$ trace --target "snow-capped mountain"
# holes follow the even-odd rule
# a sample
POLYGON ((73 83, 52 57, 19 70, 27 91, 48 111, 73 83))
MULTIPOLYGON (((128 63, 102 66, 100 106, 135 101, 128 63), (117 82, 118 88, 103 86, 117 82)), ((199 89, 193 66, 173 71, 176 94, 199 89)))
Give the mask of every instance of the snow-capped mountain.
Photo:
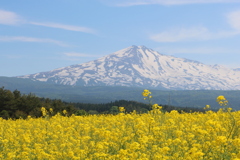
POLYGON ((180 89, 195 90, 200 89, 233 90, 240 90, 240 71, 231 69, 218 65, 213 66, 190 60, 161 54, 144 46, 131 46, 93 61, 81 64, 74 65, 53 70, 48 72, 44 72, 22 76, 19 78, 29 78, 35 80, 67 85, 100 86, 135 86, 160 89, 166 88, 167 89, 180 89))

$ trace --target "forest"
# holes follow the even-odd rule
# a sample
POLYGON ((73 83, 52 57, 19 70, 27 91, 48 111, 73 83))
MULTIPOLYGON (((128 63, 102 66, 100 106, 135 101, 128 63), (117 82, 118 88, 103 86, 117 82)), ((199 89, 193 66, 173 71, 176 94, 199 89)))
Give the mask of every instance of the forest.
MULTIPOLYGON (((32 93, 26 94, 22 94, 20 91, 16 90, 13 91, 5 89, 3 86, 0 90, 0 117, 7 119, 11 118, 12 119, 26 118, 29 116, 38 118, 42 116, 41 108, 44 107, 48 112, 51 108, 53 111, 50 116, 52 116, 58 113, 63 114, 63 111, 66 110, 69 117, 73 114, 77 115, 100 114, 118 114, 119 112, 118 107, 124 107, 128 113, 134 110, 138 113, 147 113, 151 109, 151 105, 146 103, 142 103, 134 101, 122 100, 117 100, 113 102, 105 103, 94 104, 88 103, 75 103, 65 102, 59 99, 55 99, 43 98, 39 97, 32 93)), ((163 111, 167 111, 168 112, 172 110, 176 110, 180 112, 182 111, 187 112, 193 112, 197 111, 200 112, 204 112, 203 108, 185 107, 179 107, 168 105, 164 105, 158 104, 163 107, 163 111)))

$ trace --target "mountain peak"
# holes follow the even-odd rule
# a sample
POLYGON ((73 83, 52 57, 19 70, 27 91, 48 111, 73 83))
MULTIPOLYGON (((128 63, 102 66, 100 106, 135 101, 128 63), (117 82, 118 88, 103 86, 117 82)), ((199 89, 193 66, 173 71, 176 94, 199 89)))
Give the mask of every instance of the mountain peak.
POLYGON ((130 86, 161 89, 186 89, 190 90, 197 89, 213 89, 217 90, 228 89, 240 89, 240 72, 222 67, 211 66, 195 61, 164 55, 157 52, 142 45, 140 46, 133 45, 129 47, 113 53, 93 61, 81 64, 61 68, 47 72, 43 72, 35 74, 26 75, 19 78, 26 78, 53 83, 69 85, 96 86, 130 86))
POLYGON ((132 45, 131 48, 138 48, 138 46, 136 45, 132 45))
POLYGON ((142 45, 141 45, 137 47, 144 49, 148 49, 146 46, 142 45))
POLYGON ((143 45, 136 46, 138 45, 133 45, 128 48, 138 49, 141 49, 145 50, 146 49, 150 49, 143 45))

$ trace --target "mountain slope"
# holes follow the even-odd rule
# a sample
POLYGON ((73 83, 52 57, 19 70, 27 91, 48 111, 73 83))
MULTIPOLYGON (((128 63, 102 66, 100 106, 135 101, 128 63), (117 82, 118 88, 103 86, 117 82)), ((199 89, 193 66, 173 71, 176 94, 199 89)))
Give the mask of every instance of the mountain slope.
POLYGON ((131 46, 93 61, 81 64, 61 68, 46 72, 22 76, 19 78, 25 78, 52 83, 69 85, 92 86, 133 86, 149 88, 166 89, 187 89, 191 90, 202 89, 210 89, 231 90, 240 89, 240 71, 234 70, 217 65, 211 66, 195 61, 161 54, 144 46, 131 46))

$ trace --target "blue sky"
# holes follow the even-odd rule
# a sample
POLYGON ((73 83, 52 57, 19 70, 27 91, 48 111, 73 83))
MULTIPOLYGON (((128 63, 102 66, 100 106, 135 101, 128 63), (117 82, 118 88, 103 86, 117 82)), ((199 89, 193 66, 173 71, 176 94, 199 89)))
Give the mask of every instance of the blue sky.
POLYGON ((39 1, 27 0, 8 0, 0 2, 0 76, 15 76, 35 73, 87 62, 112 53, 132 45, 144 45, 163 54, 200 61, 202 63, 211 65, 218 64, 233 68, 240 68, 240 0, 43 0, 39 1))

